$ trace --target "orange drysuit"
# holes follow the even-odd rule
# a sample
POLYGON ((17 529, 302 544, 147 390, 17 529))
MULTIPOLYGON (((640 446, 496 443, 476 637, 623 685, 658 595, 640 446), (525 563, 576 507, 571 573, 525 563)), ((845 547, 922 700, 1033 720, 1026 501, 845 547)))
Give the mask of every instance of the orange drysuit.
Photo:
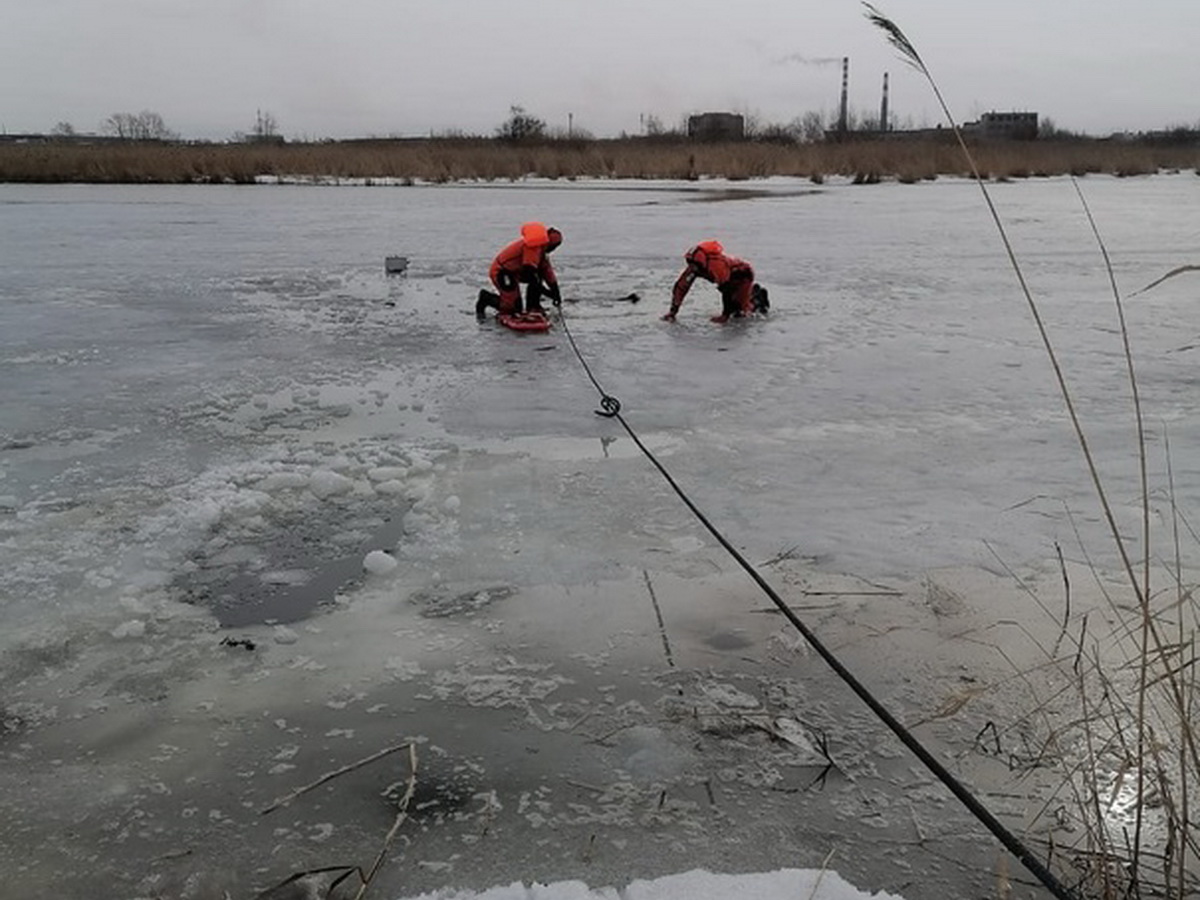
POLYGON ((527 222, 522 227, 522 236, 502 249, 490 265, 489 277, 499 292, 498 311, 507 315, 522 312, 521 284, 527 284, 525 311, 540 309, 543 290, 555 300, 561 299, 557 279, 548 255, 562 242, 562 235, 557 229, 549 228, 538 222, 527 222))
POLYGON ((731 316, 747 315, 755 311, 755 296, 754 270, 748 262, 725 254, 722 245, 714 240, 701 242, 685 254, 687 265, 674 284, 670 310, 665 318, 673 320, 696 278, 702 278, 716 284, 722 298, 722 311, 720 315, 713 317, 714 321, 724 322, 731 316))

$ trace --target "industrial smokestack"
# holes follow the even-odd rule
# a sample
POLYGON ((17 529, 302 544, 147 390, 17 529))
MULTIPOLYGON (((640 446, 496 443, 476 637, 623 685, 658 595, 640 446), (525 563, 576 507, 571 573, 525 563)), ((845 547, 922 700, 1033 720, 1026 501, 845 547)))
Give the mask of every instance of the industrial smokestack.
POLYGON ((879 128, 881 132, 886 132, 889 130, 888 119, 888 73, 885 72, 883 76, 882 98, 881 103, 880 124, 879 128))
POLYGON ((839 116, 837 129, 840 135, 846 133, 848 125, 848 81, 849 57, 843 57, 842 62, 843 73, 842 74, 842 84, 839 116))

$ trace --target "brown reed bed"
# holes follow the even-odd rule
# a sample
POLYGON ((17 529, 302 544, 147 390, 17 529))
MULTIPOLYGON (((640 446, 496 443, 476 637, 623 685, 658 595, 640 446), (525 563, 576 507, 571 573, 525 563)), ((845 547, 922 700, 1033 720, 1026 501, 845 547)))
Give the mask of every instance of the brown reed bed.
MULTIPOLYGON (((634 139, 513 143, 482 139, 373 140, 277 144, 196 144, 144 142, 33 142, 0 144, 0 183, 252 183, 263 178, 372 179, 386 183, 514 180, 529 176, 549 178, 692 179, 717 176, 737 180, 787 176, 819 180, 840 175, 866 184, 888 179, 908 183, 945 176, 972 175, 955 143, 935 137, 819 143, 694 143, 681 140, 634 139)), ((1126 176, 1173 170, 1200 170, 1200 147, 1161 146, 1119 141, 1068 140, 978 143, 972 148, 981 174, 992 180, 1098 173, 1126 176)))

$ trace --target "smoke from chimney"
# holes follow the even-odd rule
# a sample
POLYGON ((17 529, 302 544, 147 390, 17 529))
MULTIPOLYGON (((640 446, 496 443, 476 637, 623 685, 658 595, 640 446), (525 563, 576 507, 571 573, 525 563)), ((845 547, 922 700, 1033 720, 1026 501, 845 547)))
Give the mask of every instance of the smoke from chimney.
POLYGON ((831 57, 813 57, 798 53, 791 53, 774 60, 774 64, 779 65, 794 63, 809 66, 821 66, 836 65, 841 62, 841 58, 831 57))

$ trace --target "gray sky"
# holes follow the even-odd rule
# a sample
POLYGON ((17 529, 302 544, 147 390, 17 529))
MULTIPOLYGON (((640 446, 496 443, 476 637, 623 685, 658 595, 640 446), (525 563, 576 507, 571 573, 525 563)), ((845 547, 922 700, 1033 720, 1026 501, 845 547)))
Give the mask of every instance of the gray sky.
MULTIPOLYGON (((417 135, 453 130, 490 135, 517 104, 555 128, 582 127, 599 137, 638 132, 645 114, 671 127, 693 112, 730 109, 781 125, 810 110, 836 114, 841 88, 840 57, 850 57, 850 105, 864 115, 878 115, 883 73, 890 73, 890 110, 903 123, 934 125, 941 119, 930 90, 866 20, 858 0, 432 0, 0 0, 0 128, 9 133, 47 130, 64 120, 80 131, 96 131, 111 113, 153 111, 184 137, 221 139, 253 128, 257 109, 271 113, 287 138, 417 135)), ((876 5, 903 28, 925 59, 959 121, 992 110, 1035 110, 1062 127, 1096 134, 1200 123, 1200 0, 881 0, 876 5)))

